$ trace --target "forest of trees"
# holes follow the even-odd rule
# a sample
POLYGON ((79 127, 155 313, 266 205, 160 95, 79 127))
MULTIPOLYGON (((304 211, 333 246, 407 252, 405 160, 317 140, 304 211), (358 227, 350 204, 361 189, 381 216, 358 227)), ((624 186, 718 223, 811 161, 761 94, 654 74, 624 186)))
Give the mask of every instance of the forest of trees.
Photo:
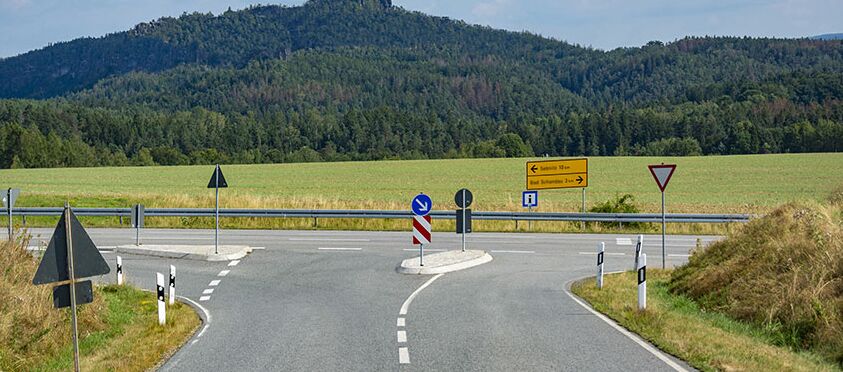
POLYGON ((529 34, 500 31, 399 9, 384 0, 313 0, 300 7, 264 6, 218 15, 192 14, 141 24, 132 30, 96 39, 79 39, 1 61, 0 104, 0 168, 73 166, 291 162, 470 157, 745 154, 843 151, 843 41, 699 37, 603 52, 529 34))

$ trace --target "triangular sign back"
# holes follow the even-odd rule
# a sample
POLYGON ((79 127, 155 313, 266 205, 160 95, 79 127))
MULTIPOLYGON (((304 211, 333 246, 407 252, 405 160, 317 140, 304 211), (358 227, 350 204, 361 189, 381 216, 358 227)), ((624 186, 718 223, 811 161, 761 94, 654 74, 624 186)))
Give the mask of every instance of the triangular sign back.
POLYGON ((227 188, 228 186, 224 176, 218 164, 206 188, 227 188), (218 177, 218 183, 216 182, 218 177))
MULTIPOLYGON (((66 230, 65 225, 65 214, 63 213, 58 223, 33 279, 33 284, 45 284, 69 280, 66 230)), ((93 242, 75 216, 71 210, 70 216, 74 261, 75 279, 101 275, 109 273, 110 269, 108 265, 93 242)))
POLYGON ((675 164, 668 165, 662 164, 660 165, 652 165, 648 166, 650 171, 654 178, 661 192, 664 192, 676 168, 675 164))

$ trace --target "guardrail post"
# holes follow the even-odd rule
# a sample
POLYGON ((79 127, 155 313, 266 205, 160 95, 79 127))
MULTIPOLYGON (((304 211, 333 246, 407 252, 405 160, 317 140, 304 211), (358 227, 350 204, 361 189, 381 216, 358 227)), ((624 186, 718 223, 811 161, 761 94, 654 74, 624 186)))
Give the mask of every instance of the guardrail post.
POLYGON ((313 228, 318 228, 318 218, 314 217, 313 220, 313 228))
POLYGON ((24 226, 25 227, 27 223, 26 220, 26 215, 22 215, 22 226, 24 226))

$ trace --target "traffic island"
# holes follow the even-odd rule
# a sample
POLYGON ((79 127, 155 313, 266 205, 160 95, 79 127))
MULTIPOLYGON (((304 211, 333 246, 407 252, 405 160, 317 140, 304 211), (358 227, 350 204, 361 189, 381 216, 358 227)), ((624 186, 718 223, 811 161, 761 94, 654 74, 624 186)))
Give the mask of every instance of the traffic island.
POLYGON ((424 256, 423 260, 424 266, 421 266, 419 257, 403 260, 397 271, 402 274, 421 274, 421 275, 446 273, 465 269, 480 265, 489 262, 494 258, 486 252, 479 250, 468 250, 464 252, 460 250, 450 251, 432 254, 424 256))
POLYGON ((205 261, 228 261, 242 258, 252 252, 253 248, 249 246, 237 245, 220 245, 216 253, 214 245, 123 245, 115 248, 113 252, 118 253, 142 255, 158 257, 196 260, 205 261))

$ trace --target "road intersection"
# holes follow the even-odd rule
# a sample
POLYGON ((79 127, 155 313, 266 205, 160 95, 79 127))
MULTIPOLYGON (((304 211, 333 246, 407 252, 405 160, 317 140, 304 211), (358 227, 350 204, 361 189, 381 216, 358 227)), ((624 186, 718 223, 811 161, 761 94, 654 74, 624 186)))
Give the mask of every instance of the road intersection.
MULTIPOLYGON (((597 243, 606 242, 606 271, 632 269, 635 237, 630 235, 472 233, 468 247, 490 251, 495 260, 472 269, 435 276, 397 274, 396 265, 417 252, 410 244, 410 234, 403 232, 297 231, 232 230, 220 234, 221 244, 246 244, 259 249, 238 261, 211 262, 122 255, 127 281, 144 289, 154 288, 154 272, 166 272, 170 264, 178 266, 178 293, 197 306, 206 322, 203 329, 163 366, 161 370, 477 370, 672 370, 676 369, 589 311, 566 293, 566 285, 573 280, 594 274, 597 243)), ((149 244, 206 244, 213 239, 213 230, 170 230, 145 229, 141 239, 149 244)), ((103 251, 109 264, 115 265, 115 255, 107 248, 134 242, 133 229, 89 229, 89 234, 103 251)), ((667 265, 683 264, 698 240, 698 236, 667 236, 667 265)), ((456 234, 434 233, 430 251, 458 249, 461 243, 456 234)), ((660 236, 645 236, 644 253, 660 261, 660 236)), ((50 229, 32 229, 32 247, 49 240, 50 229)), ((716 237, 699 237, 702 244, 710 244, 716 237)), ((110 275, 99 281, 115 282, 110 275)))

